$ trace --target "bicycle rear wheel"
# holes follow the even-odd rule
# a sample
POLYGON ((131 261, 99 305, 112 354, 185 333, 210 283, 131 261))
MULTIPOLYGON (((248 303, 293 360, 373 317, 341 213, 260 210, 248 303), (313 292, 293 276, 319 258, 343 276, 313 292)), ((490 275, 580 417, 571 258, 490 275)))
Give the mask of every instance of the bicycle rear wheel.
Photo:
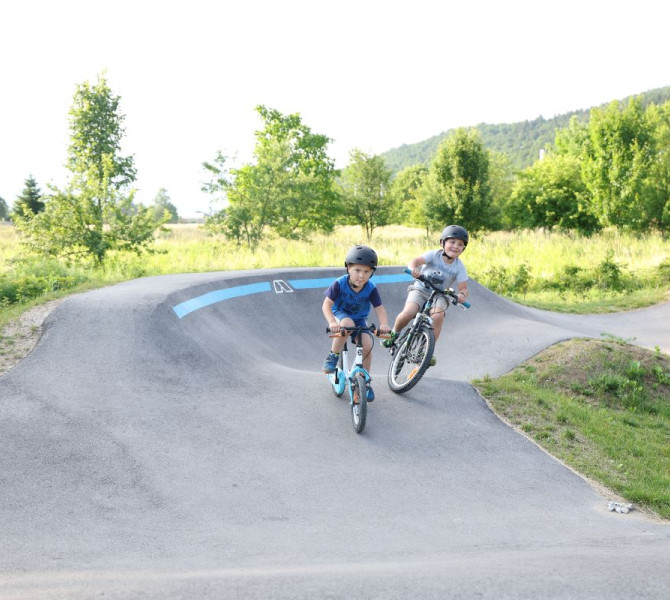
POLYGON ((356 433, 361 433, 365 427, 366 422, 367 410, 366 383, 364 374, 359 372, 355 374, 352 384, 353 401, 351 405, 352 417, 352 423, 356 433))
POLYGON ((388 384, 392 391, 399 393, 406 392, 417 384, 427 369, 434 351, 435 340, 433 328, 423 325, 411 338, 408 336, 395 353, 389 366, 388 377, 388 384))

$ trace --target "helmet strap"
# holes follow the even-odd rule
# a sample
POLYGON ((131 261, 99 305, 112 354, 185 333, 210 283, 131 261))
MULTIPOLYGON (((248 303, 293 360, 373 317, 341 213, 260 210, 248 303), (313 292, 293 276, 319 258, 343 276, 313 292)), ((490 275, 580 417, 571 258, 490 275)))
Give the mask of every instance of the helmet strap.
POLYGON ((348 275, 347 282, 350 288, 351 289, 355 291, 359 288, 353 284, 350 277, 348 275))

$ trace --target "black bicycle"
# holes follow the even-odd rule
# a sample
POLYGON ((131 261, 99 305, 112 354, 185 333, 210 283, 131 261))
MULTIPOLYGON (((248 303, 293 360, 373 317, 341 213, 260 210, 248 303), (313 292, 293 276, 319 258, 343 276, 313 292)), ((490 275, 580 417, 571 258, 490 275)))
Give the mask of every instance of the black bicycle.
MULTIPOLYGON (((458 295, 453 289, 449 288, 445 290, 440 289, 432 280, 422 275, 416 278, 421 281, 432 290, 428 299, 418 312, 410 326, 404 331, 390 349, 392 357, 388 372, 388 384, 392 391, 399 393, 407 392, 417 384, 428 368, 434 351, 435 341, 433 322, 430 313, 439 296, 444 296, 454 305, 459 305, 465 309, 470 308, 469 302, 458 303, 458 295)), ((412 274, 411 269, 404 269, 405 273, 412 274)))

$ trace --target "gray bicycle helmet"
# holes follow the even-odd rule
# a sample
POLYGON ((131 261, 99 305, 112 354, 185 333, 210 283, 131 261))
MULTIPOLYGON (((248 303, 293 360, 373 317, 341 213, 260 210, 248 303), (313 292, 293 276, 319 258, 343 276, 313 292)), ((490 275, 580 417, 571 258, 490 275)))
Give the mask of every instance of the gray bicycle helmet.
POLYGON ((453 238, 459 239, 463 241, 465 246, 467 246, 469 239, 469 235, 466 229, 460 226, 456 225, 450 225, 445 227, 440 237, 440 246, 443 246, 444 242, 448 239, 453 238))
POLYGON ((360 245, 358 245, 351 248, 347 253, 344 264, 345 268, 352 264, 360 264, 368 266, 375 270, 377 269, 378 259, 376 252, 371 247, 360 245))

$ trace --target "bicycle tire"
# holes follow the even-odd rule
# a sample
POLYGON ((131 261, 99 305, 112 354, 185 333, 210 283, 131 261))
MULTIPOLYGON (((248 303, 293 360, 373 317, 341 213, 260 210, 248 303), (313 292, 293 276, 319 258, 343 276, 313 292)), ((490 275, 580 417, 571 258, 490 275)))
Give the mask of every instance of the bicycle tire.
POLYGON ((344 377, 344 373, 342 369, 342 354, 340 354, 337 365, 335 374, 331 380, 331 384, 332 388, 334 394, 338 397, 342 396, 346 388, 346 382, 344 377), (337 379, 337 383, 333 380, 336 378, 337 379))
POLYGON ((366 383, 365 376, 360 372, 355 374, 352 383, 351 381, 353 400, 351 404, 352 422, 355 431, 360 434, 364 429, 366 424, 367 410, 366 383))
POLYGON ((390 389, 397 393, 403 393, 413 388, 420 380, 428 368, 434 351, 435 341, 433 328, 424 325, 412 336, 407 336, 394 355, 389 367, 387 379, 390 389))

